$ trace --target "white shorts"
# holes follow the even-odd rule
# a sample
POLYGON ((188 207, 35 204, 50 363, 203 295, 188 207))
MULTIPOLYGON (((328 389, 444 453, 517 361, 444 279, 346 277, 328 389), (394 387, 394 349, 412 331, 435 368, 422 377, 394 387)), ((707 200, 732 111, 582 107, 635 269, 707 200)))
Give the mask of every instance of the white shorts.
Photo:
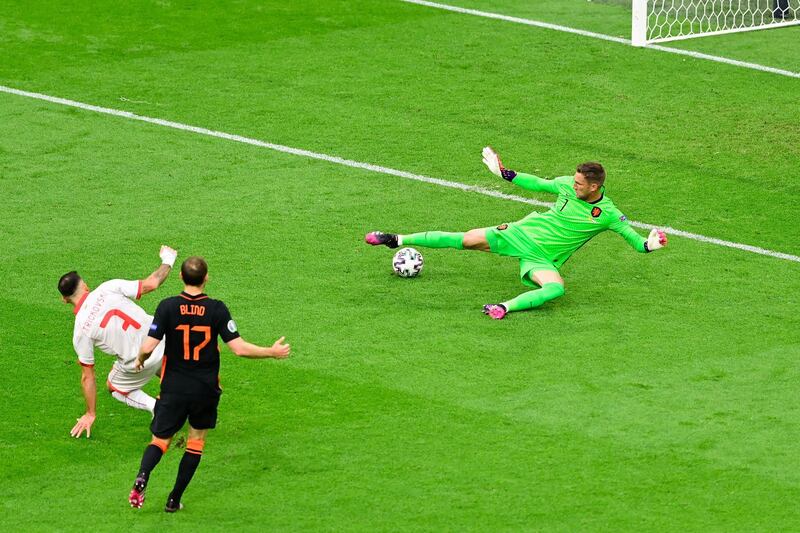
POLYGON ((162 339, 150 356, 145 362, 143 369, 139 372, 133 370, 132 365, 124 365, 118 361, 114 363, 111 370, 108 375, 107 384, 109 390, 118 392, 122 394, 127 394, 135 390, 143 388, 161 369, 164 350, 164 340, 162 339))

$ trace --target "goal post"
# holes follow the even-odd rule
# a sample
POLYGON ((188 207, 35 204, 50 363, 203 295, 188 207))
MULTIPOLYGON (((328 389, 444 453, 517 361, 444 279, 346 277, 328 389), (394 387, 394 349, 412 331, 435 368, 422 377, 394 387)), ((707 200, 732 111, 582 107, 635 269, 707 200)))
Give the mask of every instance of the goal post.
POLYGON ((781 27, 800 24, 800 0, 632 0, 632 24, 631 41, 634 46, 644 46, 648 44, 712 35, 781 27))

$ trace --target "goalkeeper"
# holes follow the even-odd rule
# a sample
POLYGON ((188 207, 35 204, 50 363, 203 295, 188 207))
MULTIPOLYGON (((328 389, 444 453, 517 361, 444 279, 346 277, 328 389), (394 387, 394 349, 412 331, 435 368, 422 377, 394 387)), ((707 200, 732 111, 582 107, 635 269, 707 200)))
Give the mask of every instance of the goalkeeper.
POLYGON ((403 235, 375 231, 365 235, 366 243, 373 245, 385 245, 391 248, 408 245, 436 248, 448 248, 478 250, 518 258, 520 262, 520 275, 522 283, 534 289, 501 303, 484 305, 483 312, 494 319, 503 319, 507 313, 535 308, 564 294, 564 281, 559 272, 560 268, 574 252, 599 233, 609 229, 619 234, 637 251, 643 253, 651 252, 666 246, 667 238, 663 231, 654 228, 646 239, 633 230, 625 217, 604 193, 605 171, 600 163, 589 162, 578 165, 574 176, 564 176, 549 180, 504 168, 497 153, 486 146, 483 150, 483 161, 494 174, 527 190, 557 194, 558 199, 548 212, 535 212, 516 222, 502 224, 496 227, 473 229, 464 233, 432 231, 403 235))

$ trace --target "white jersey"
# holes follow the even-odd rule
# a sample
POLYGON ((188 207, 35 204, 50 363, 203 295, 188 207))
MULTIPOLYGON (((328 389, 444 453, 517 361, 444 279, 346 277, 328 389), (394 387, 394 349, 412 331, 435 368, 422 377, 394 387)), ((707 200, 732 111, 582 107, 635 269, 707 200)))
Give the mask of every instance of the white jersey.
POLYGON ((85 295, 75 308, 75 321, 73 339, 73 344, 81 365, 88 366, 94 365, 94 350, 95 346, 104 352, 117 357, 117 361, 126 369, 132 369, 140 350, 141 345, 149 330, 153 318, 130 299, 138 299, 141 295, 142 282, 116 279, 103 283, 94 290, 85 295))

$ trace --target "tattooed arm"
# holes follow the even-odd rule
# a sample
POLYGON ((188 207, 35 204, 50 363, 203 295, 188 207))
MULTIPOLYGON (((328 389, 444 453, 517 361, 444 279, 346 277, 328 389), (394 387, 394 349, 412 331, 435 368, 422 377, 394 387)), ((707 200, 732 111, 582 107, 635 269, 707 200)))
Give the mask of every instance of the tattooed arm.
POLYGON ((169 274, 177 256, 177 252, 173 249, 167 246, 162 246, 159 254, 162 261, 162 264, 147 278, 142 281, 141 291, 141 295, 151 292, 160 286, 165 281, 169 274))

